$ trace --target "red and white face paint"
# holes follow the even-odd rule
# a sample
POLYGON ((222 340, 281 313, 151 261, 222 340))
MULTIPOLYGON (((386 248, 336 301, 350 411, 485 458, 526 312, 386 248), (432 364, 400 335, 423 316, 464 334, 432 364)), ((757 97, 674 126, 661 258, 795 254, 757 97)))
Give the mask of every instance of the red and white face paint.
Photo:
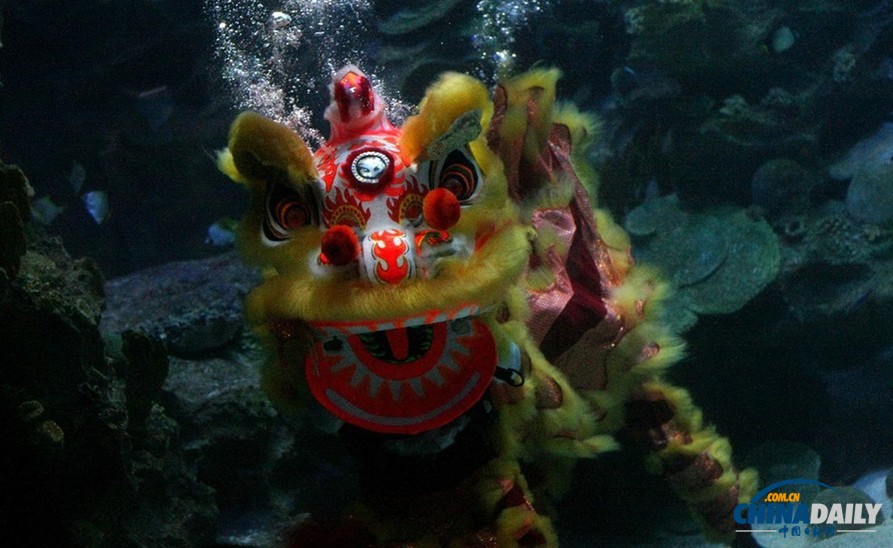
POLYGON ((281 185, 268 191, 268 214, 263 233, 271 246, 287 240, 288 231, 314 222, 325 232, 318 254, 313 258, 321 267, 316 271, 325 276, 328 268, 341 272, 353 269, 358 277, 376 285, 395 285, 430 274, 430 234, 436 234, 439 255, 465 251, 450 237, 449 230, 460 218, 462 205, 469 204, 481 181, 481 174, 469 153, 458 149, 445 159, 420 165, 408 164, 399 147, 401 130, 393 126, 387 118, 382 101, 374 91, 368 78, 357 67, 347 66, 333 77, 332 101, 325 114, 331 126, 330 138, 314 155, 319 177, 314 191, 303 197, 281 185))
MULTIPOLYGON (((453 237, 450 232, 460 219, 463 206, 471 204, 478 195, 482 177, 476 162, 464 145, 439 157, 414 164, 400 150, 401 130, 390 123, 367 77, 358 69, 349 65, 334 76, 331 103, 324 115, 331 125, 330 139, 313 155, 319 176, 314 185, 300 192, 276 181, 268 183, 263 237, 269 246, 289 241, 291 231, 315 225, 323 232, 319 249, 310 250, 314 273, 322 277, 337 274, 338 282, 368 284, 370 289, 392 287, 436 275, 434 266, 441 257, 452 255, 470 256, 476 242, 453 237)), ((369 430, 388 433, 412 434, 438 428, 465 413, 483 396, 501 359, 492 333, 474 302, 454 310, 422 310, 416 316, 385 321, 307 322, 315 341, 303 364, 308 384, 316 400, 337 418, 369 430)), ((283 322, 284 336, 288 338, 288 322, 283 322)))
MULTIPOLYGON (((360 246, 356 249, 358 274, 377 284, 398 284, 414 277, 416 257, 412 233, 421 220, 421 205, 427 186, 419 183, 412 167, 405 165, 399 153, 398 143, 399 131, 392 127, 382 115, 366 127, 366 133, 340 143, 330 141, 315 154, 321 178, 322 207, 321 218, 326 229, 330 230, 337 226, 346 226, 356 231, 360 246)), ((324 262, 330 253, 324 246, 321 252, 324 262)), ((342 130, 333 130, 333 135, 343 135, 342 130)))

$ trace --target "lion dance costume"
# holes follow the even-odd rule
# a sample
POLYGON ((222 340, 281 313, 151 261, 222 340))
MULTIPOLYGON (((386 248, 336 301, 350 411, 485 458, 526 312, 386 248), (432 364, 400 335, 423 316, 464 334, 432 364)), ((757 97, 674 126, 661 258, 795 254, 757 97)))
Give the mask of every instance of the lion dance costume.
POLYGON ((615 436, 645 450, 647 466, 664 477, 689 504, 711 538, 729 540, 734 533, 733 507, 751 496, 755 475, 733 469, 728 441, 706 426, 686 392, 661 380, 662 371, 681 356, 682 343, 659 322, 663 286, 651 271, 632 264, 627 236, 604 212, 592 209, 582 179, 592 179, 581 156, 595 123, 571 106, 555 104, 556 70, 534 70, 497 86, 493 95, 473 77, 450 73, 430 87, 416 114, 398 128, 388 120, 383 103, 362 71, 350 65, 333 76, 331 103, 324 115, 331 125, 330 139, 314 154, 290 128, 248 111, 237 118, 218 162, 225 173, 248 188, 252 202, 238 234, 244 257, 264 269, 266 279, 246 299, 247 319, 272 350, 263 375, 264 388, 284 411, 317 405, 333 418, 340 438, 359 463, 362 496, 341 526, 363 531, 361 543, 378 545, 471 546, 557 545, 556 534, 536 500, 566 490, 574 460, 616 448, 615 436))

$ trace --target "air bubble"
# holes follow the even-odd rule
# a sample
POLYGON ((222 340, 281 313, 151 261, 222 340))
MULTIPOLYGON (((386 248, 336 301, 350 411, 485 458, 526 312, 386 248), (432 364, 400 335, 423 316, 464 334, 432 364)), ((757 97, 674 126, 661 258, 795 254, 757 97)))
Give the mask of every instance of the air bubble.
MULTIPOLYGON (((386 103, 392 119, 398 123, 413 111, 378 75, 383 69, 374 65, 367 55, 382 38, 377 33, 377 17, 370 0, 205 0, 211 21, 217 21, 215 49, 221 72, 231 89, 238 108, 257 111, 292 127, 314 145, 322 141, 320 133, 313 129, 313 120, 322 125, 321 114, 329 102, 328 90, 332 74, 349 62, 359 66, 367 73, 386 103)), ((513 49, 516 32, 549 6, 552 0, 478 0, 470 45, 478 52, 476 75, 489 83, 510 69, 515 60, 513 49)))
POLYGON ((278 30, 284 28, 288 26, 292 23, 292 18, 289 14, 279 11, 274 11, 271 15, 271 24, 274 30, 278 30))

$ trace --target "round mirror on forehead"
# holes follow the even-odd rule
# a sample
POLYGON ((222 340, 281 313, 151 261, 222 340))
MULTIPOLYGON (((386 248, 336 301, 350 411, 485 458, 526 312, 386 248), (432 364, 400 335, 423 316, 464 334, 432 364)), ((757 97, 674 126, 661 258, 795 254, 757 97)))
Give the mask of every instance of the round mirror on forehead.
POLYGON ((359 153, 351 160, 350 171, 353 180, 356 184, 361 185, 377 186, 387 181, 392 170, 392 162, 390 157, 385 152, 374 150, 367 150, 359 153))

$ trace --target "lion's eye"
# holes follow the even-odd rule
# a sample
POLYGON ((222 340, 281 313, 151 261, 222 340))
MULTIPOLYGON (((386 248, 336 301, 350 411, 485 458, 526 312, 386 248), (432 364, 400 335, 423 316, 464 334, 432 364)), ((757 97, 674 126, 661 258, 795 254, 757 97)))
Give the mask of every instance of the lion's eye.
POLYGON ((303 192, 295 190, 285 185, 277 183, 270 183, 267 188, 266 205, 266 212, 264 226, 264 234, 269 241, 280 242, 288 239, 290 232, 306 226, 318 224, 317 206, 312 190, 308 189, 303 192))
POLYGON ((438 187, 447 189, 454 194, 461 204, 465 205, 469 203, 477 196, 480 186, 481 176, 476 164, 468 151, 456 149, 447 156, 442 163, 439 171, 433 179, 438 187))

